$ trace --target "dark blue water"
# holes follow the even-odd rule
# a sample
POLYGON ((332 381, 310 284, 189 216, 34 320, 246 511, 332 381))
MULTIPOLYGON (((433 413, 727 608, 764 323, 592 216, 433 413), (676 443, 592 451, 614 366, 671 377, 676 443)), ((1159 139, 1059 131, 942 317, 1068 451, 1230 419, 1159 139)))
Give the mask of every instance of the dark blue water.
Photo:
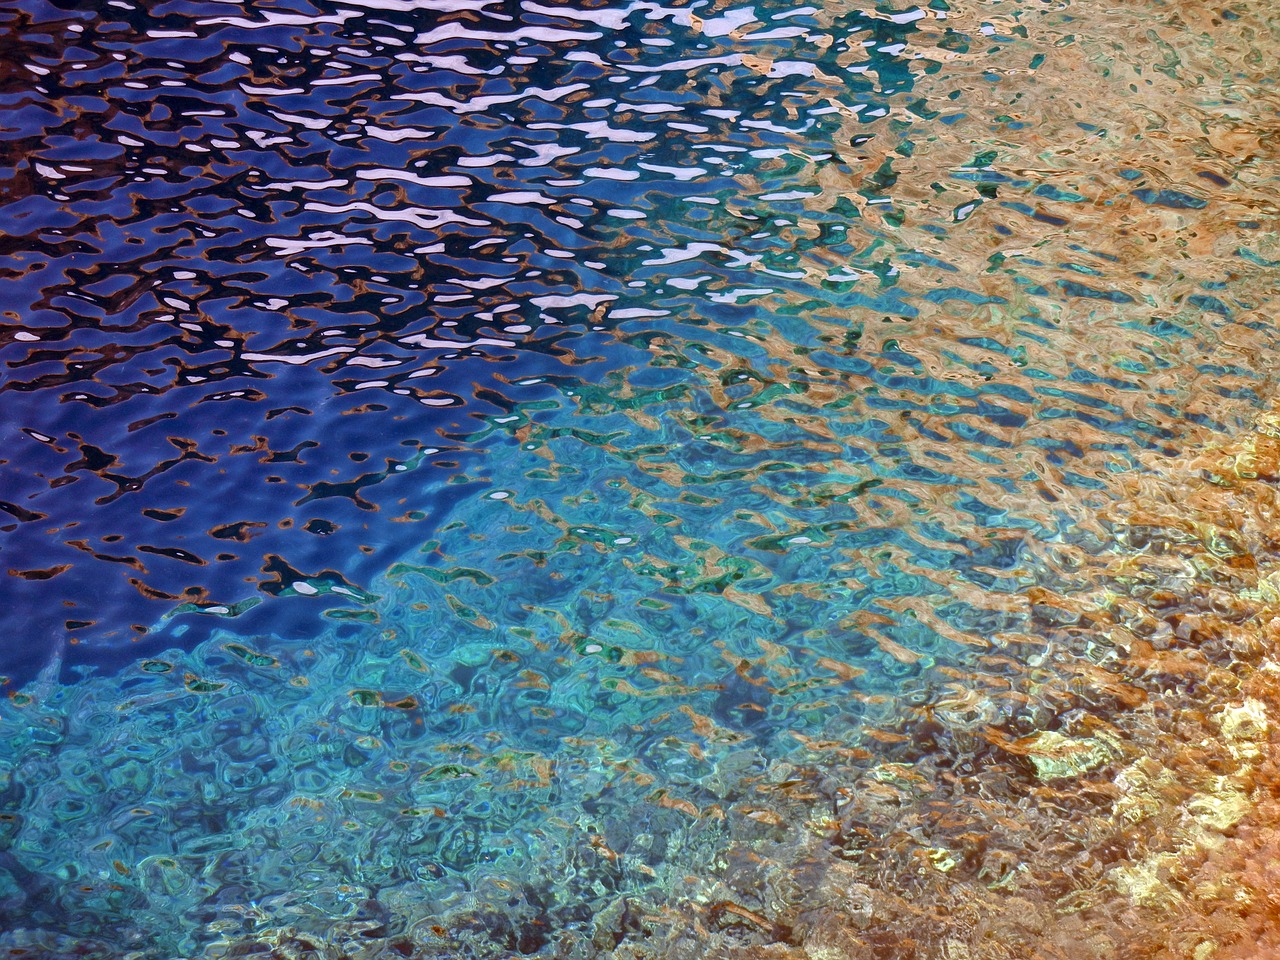
MULTIPOLYGON (((787 117, 822 92, 864 112, 911 85, 904 63, 871 47, 878 78, 851 74, 841 89, 812 79, 826 53, 805 40, 818 27, 811 11, 786 9, 750 50, 794 58, 776 80, 758 81, 729 32, 746 15, 738 10, 693 31, 688 10, 647 6, 591 14, 547 6, 500 12, 495 5, 288 6, 128 5, 92 12, 25 2, 9 9, 6 46, 16 74, 8 92, 6 244, 5 477, 8 616, 33 642, 4 655, 4 669, 28 677, 69 637, 68 662, 117 663, 153 646, 158 621, 182 604, 215 610, 269 600, 242 620, 245 629, 315 630, 315 604, 276 601, 288 576, 319 575, 362 591, 391 558, 419 544, 450 502, 440 485, 467 479, 479 425, 511 409, 503 380, 552 373, 591 380, 636 358, 612 337, 620 310, 658 278, 643 241, 679 243, 728 281, 777 242, 736 225, 740 253, 717 252, 724 218, 707 205, 762 166, 785 185, 787 151, 796 146, 838 165, 843 114, 828 103, 815 116, 787 117), (704 97, 733 87, 733 109, 715 111, 704 97)), ((849 10, 826 29, 892 49, 913 27, 849 10)), ((729 299, 711 312, 734 324, 748 314, 729 299)), ((207 636, 207 620, 182 614, 188 637, 207 636)))

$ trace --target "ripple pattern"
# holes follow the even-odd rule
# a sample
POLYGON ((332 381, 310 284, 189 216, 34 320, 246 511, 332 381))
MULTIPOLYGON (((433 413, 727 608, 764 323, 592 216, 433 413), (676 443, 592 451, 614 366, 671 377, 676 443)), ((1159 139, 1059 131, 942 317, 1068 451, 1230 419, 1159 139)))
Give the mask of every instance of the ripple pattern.
POLYGON ((494 0, 330 0, 300 3, 111 3, 94 13, 23 0, 6 13, 5 319, 0 344, 7 622, 33 641, 3 656, 12 694, 0 707, 0 908, 11 949, 138 957, 347 956, 900 957, 1113 956, 1124 924, 1162 936, 1221 901, 1188 883, 1177 911, 1156 897, 1154 878, 1199 868, 1255 807, 1273 695, 1264 648, 1239 638, 1276 603, 1268 493, 1276 377, 1274 135, 1260 118, 1278 102, 1266 68, 1280 41, 1263 4, 1210 14, 1185 4, 931 2, 927 6, 499 3, 494 0), (1217 764, 1162 750, 1179 729, 1232 745, 1217 764), (1191 717, 1206 696, 1233 705, 1191 717))

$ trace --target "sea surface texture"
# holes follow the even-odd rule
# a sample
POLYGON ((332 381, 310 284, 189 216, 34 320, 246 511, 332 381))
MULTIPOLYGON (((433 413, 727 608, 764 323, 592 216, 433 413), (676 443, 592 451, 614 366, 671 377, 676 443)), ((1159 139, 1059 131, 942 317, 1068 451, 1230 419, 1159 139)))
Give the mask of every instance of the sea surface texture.
POLYGON ((1 0, 0 12, 0 873, 0 957, 112 960, 506 960, 518 956, 572 960, 1239 960, 1280 956, 1280 48, 1280 19, 1271 0, 993 0, 738 2, 423 0, 1 0))

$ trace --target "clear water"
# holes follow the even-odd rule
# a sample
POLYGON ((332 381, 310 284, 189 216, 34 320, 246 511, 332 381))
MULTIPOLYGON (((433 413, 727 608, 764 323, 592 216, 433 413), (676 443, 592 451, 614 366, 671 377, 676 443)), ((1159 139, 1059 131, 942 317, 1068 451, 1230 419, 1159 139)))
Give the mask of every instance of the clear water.
POLYGON ((1230 956, 1271 936, 1271 669, 1275 352, 1275 26, 1266 5, 1048 3, 507 5, 484 0, 74 6, 21 0, 6 7, 3 473, 7 699, 0 707, 0 947, 14 956, 853 957, 1230 956))

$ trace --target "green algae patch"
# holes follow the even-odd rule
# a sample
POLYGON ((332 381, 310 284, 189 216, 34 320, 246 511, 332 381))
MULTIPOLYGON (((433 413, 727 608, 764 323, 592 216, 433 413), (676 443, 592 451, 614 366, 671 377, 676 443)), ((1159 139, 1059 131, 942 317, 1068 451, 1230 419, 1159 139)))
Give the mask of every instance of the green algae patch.
POLYGON ((949 873, 957 867, 958 863, 951 851, 944 847, 934 847, 926 850, 927 855, 934 868, 941 873, 949 873))
POLYGON ((1120 758, 1121 751, 1114 737, 1107 735, 1091 737, 1071 737, 1056 731, 1043 731, 1018 739, 1001 736, 992 729, 988 734, 988 739, 1008 753, 1022 757, 1031 765, 1038 780, 1046 782, 1079 776, 1120 758))
POLYGON ((1078 776, 1117 758, 1118 752, 1112 744, 1096 738, 1072 738, 1053 731, 1043 731, 1029 738, 1026 756, 1035 769, 1037 778, 1046 781, 1078 776))

